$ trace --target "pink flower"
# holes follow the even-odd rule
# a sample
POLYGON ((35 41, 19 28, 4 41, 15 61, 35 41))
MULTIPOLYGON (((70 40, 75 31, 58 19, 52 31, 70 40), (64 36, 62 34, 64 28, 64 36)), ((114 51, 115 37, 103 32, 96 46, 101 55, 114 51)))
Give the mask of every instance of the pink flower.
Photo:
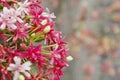
POLYGON ((14 59, 15 64, 11 63, 10 64, 8 68, 6 69, 9 71, 14 71, 14 75, 13 80, 18 80, 18 78, 21 72, 22 73, 27 77, 30 78, 32 76, 26 71, 28 71, 32 68, 29 67, 32 65, 30 61, 28 61, 24 63, 21 65, 21 59, 20 58, 15 56, 14 59))
POLYGON ((18 22, 17 26, 19 26, 14 32, 13 38, 13 42, 17 42, 15 41, 20 40, 23 42, 27 40, 26 39, 30 36, 28 36, 28 31, 29 25, 27 24, 19 24, 18 22))
POLYGON ((31 23, 32 23, 36 26, 40 25, 40 23, 43 18, 42 19, 41 15, 43 11, 43 8, 40 6, 38 2, 32 2, 29 8, 30 12, 30 15, 32 15, 32 18, 30 19, 31 23))
POLYGON ((46 34, 45 38, 49 45, 50 44, 56 44, 61 45, 61 47, 65 46, 66 44, 66 42, 62 40, 65 38, 62 38, 61 33, 62 32, 56 31, 51 30, 48 34, 46 34))

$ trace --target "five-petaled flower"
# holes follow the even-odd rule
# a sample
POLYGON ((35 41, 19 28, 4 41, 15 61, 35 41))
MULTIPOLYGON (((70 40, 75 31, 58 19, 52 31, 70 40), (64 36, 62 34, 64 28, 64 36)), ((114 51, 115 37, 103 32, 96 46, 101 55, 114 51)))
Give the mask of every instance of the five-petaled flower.
POLYGON ((14 71, 14 75, 13 80, 18 80, 18 78, 21 72, 22 73, 27 77, 30 78, 32 76, 26 71, 28 71, 32 68, 29 67, 32 65, 30 61, 28 61, 24 63, 21 65, 21 58, 20 58, 16 56, 15 55, 14 60, 15 64, 11 63, 10 64, 8 68, 6 69, 9 71, 14 71))
POLYGON ((48 12, 44 12, 43 11, 42 16, 46 17, 52 21, 52 18, 56 18, 57 17, 53 14, 55 13, 50 13, 50 11, 47 7, 46 10, 48 12))
POLYGON ((18 27, 14 24, 16 23, 16 19, 11 16, 11 11, 13 10, 6 8, 8 7, 4 7, 3 10, 4 11, 0 13, 0 29, 5 29, 7 27, 10 29, 16 29, 18 27))

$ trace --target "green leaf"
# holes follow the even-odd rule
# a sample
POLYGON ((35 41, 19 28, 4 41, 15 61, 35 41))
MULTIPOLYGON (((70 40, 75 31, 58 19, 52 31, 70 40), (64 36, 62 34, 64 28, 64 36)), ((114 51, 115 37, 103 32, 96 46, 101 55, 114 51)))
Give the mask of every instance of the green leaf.
POLYGON ((3 5, 1 3, 0 5, 0 11, 4 10, 3 9, 3 5))

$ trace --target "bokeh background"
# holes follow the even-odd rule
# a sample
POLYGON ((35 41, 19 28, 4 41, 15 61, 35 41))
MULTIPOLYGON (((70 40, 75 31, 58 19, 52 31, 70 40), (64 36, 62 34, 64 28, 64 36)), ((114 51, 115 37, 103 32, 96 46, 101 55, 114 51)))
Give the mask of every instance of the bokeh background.
POLYGON ((65 35, 66 39, 68 43, 69 53, 74 59, 73 60, 69 62, 69 67, 66 68, 62 71, 64 71, 64 75, 61 80, 120 80, 120 0, 43 0, 43 4, 44 6, 49 8, 51 12, 54 12, 57 17, 55 20, 56 22, 56 28, 57 30, 61 30, 63 35, 65 35))

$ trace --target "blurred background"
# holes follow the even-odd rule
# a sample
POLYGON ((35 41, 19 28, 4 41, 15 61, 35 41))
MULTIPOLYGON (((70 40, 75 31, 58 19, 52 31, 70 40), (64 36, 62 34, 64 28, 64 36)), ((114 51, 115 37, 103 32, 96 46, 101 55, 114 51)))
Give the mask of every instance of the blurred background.
POLYGON ((43 4, 44 6, 49 8, 51 12, 54 12, 57 17, 55 20, 56 22, 56 29, 62 31, 62 33, 66 38, 67 43, 68 41, 69 54, 74 58, 73 60, 69 62, 69 67, 63 70, 65 75, 64 75, 61 80, 120 80, 120 0, 43 0, 43 4))

